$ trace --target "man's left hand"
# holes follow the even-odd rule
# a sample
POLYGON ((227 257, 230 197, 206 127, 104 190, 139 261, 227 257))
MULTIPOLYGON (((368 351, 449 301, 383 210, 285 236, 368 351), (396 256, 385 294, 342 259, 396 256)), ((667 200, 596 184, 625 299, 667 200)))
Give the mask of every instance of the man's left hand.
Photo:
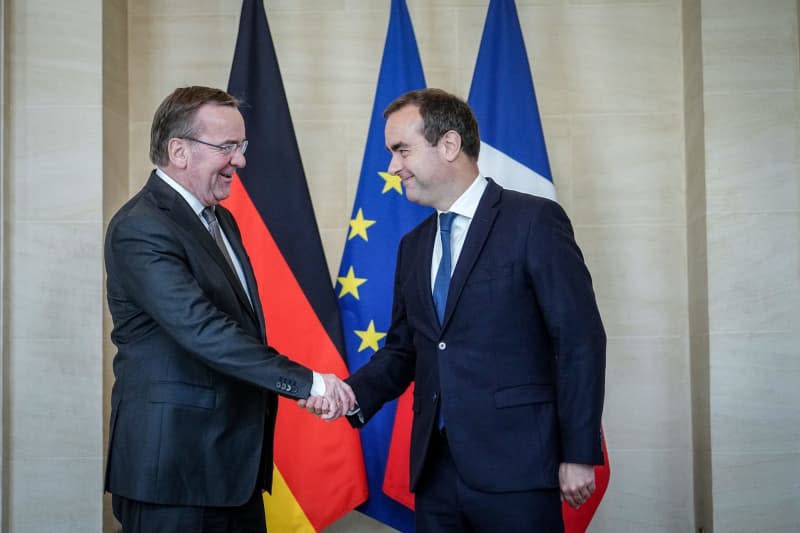
POLYGON ((559 481, 562 498, 573 508, 577 508, 587 500, 595 492, 595 474, 593 465, 589 465, 570 463, 561 463, 559 467, 559 481))

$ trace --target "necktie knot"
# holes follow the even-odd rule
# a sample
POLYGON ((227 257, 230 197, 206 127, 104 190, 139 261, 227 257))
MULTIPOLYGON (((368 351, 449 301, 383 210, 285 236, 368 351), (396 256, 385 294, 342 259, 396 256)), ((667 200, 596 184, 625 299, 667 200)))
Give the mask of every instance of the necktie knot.
POLYGON ((217 222, 217 218, 215 213, 214 206, 208 206, 202 210, 201 214, 205 220, 209 225, 217 222))
POLYGON ((456 213, 450 212, 442 213, 439 216, 440 232, 445 233, 449 233, 451 230, 453 222, 456 216, 456 213))

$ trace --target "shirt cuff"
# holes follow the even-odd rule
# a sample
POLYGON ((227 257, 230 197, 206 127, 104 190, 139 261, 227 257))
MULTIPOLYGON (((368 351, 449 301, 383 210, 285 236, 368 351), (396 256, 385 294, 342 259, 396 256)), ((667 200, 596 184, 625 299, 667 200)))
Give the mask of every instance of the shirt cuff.
POLYGON ((312 386, 310 390, 310 396, 323 396, 326 391, 326 386, 321 374, 313 370, 313 379, 312 386))

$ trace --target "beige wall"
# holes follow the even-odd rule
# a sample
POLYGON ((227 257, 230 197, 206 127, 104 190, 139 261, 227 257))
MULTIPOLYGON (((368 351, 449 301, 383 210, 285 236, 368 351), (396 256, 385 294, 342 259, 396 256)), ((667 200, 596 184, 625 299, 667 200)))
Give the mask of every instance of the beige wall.
MULTIPOLYGON (((591 270, 609 338, 605 424, 612 464, 612 483, 591 529, 595 532, 784 531, 800 530, 797 476, 800 466, 800 334, 796 310, 800 305, 800 90, 797 0, 695 0, 517 0, 533 72, 558 195, 570 215, 591 270)), ((149 123, 156 105, 173 87, 190 84, 227 85, 241 3, 215 0, 107 0, 103 1, 5 0, 3 214, 3 515, 4 531, 100 531, 102 527, 102 438, 111 374, 101 255, 103 223, 143 183, 150 168, 147 153, 149 123)), ((267 2, 268 15, 331 272, 337 271, 358 176, 388 17, 388 0, 278 0, 267 2)), ((408 0, 428 84, 467 95, 488 0, 408 0)), ((349 516, 330 531, 384 531, 358 516, 349 516)), ((106 507, 106 531, 115 529, 106 507)))
POLYGON ((713 517, 716 531, 756 531, 766 521, 772 531, 800 531, 800 359, 800 121, 800 79, 798 60, 798 3, 794 0, 774 0, 765 4, 739 0, 709 0, 702 3, 706 148, 706 209, 710 385, 709 392, 713 517))
POLYGON ((3 530, 14 531, 58 532, 98 530, 101 519, 100 481, 102 473, 102 313, 102 138, 101 5, 98 1, 6 0, 4 33, 5 95, 3 183, 4 225, 4 343, 3 482, 3 530))

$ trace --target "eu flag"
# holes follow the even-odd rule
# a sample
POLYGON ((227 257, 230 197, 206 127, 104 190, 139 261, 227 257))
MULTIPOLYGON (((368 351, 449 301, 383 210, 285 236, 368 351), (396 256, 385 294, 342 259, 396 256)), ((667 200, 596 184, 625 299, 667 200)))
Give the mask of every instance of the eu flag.
MULTIPOLYGON (((384 146, 384 125, 383 110, 397 97, 408 91, 426 87, 412 24, 404 0, 392 0, 390 17, 360 177, 336 287, 343 325, 347 359, 350 370, 354 371, 363 366, 381 345, 390 324, 395 262, 398 244, 402 236, 430 214, 432 210, 413 204, 406 199, 400 178, 386 173, 390 157, 384 146)), ((402 532, 414 531, 413 512, 384 495, 382 488, 395 415, 397 402, 391 402, 383 407, 360 432, 369 486, 369 499, 358 510, 402 532)))

